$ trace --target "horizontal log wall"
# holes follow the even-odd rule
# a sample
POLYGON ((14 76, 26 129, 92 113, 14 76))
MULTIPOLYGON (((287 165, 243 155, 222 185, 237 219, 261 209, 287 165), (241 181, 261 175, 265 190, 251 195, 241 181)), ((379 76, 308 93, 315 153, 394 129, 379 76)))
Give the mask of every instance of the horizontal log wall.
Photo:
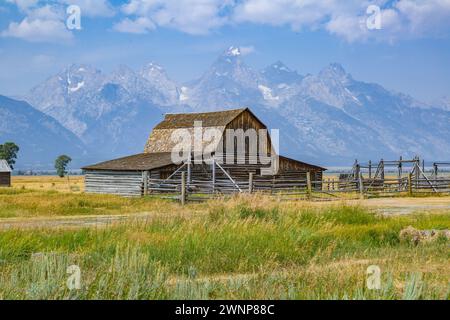
POLYGON ((117 171, 87 171, 85 178, 85 190, 87 193, 108 194, 127 196, 141 196, 143 193, 143 178, 141 172, 117 171))

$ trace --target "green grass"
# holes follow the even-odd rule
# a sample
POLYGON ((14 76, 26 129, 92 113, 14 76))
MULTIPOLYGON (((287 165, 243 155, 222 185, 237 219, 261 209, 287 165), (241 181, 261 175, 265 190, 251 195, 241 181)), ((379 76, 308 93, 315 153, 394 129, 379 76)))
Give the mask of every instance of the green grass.
MULTIPOLYGON (((202 214, 186 217, 157 218, 144 222, 132 222, 101 229, 59 230, 52 229, 8 230, 0 232, 0 298, 11 299, 224 299, 449 299, 449 240, 414 245, 399 240, 399 231, 410 225, 420 229, 450 229, 450 217, 447 213, 437 214, 420 214, 388 218, 375 215, 362 207, 337 205, 320 208, 250 199, 232 199, 228 201, 215 201, 201 205, 202 214), (382 271, 382 290, 368 290, 365 284, 367 267, 373 264, 379 265, 382 271), (66 268, 73 264, 80 266, 82 274, 82 290, 69 291, 65 284, 67 279, 66 268)), ((167 202, 167 207, 176 208, 175 204, 167 202)), ((90 202, 80 207, 90 208, 90 202)))
POLYGON ((0 218, 13 218, 45 217, 62 216, 89 215, 121 214, 152 211, 156 208, 163 212, 166 207, 168 212, 172 209, 168 202, 153 198, 128 198, 106 195, 63 193, 56 191, 34 190, 28 189, 0 188, 0 218))

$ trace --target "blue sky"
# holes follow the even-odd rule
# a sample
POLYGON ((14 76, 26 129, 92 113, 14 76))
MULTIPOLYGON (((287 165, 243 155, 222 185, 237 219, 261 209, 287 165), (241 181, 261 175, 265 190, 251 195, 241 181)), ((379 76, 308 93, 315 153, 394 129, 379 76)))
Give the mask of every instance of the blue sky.
MULTIPOLYGON (((243 47, 247 64, 259 69, 279 60, 303 74, 317 72, 331 62, 339 62, 358 80, 378 83, 390 89, 410 94, 419 99, 429 102, 444 96, 450 96, 450 0, 406 0, 392 1, 284 0, 151 0, 0 0, 0 94, 18 96, 25 93, 32 87, 71 63, 87 63, 107 72, 122 64, 137 68, 151 61, 161 64, 175 81, 184 82, 200 76, 223 50, 232 45, 243 47), (77 5, 81 11, 81 30, 69 30, 66 25, 67 15, 66 10, 69 5, 77 5), (380 29, 367 27, 368 19, 379 17, 380 29), (381 10, 366 12, 370 5, 375 5, 381 10)), ((372 25, 378 20, 369 20, 372 25)))

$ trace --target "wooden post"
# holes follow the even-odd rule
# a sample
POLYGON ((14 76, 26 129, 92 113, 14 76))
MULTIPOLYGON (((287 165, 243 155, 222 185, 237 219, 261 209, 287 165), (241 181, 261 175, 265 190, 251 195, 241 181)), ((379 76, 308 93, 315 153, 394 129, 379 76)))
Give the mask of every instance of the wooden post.
POLYGON ((144 196, 148 195, 148 171, 144 171, 142 172, 143 184, 143 194, 144 196))
POLYGON ((254 175, 251 171, 249 174, 249 194, 252 194, 253 190, 253 175, 254 175))
POLYGON ((191 180, 191 158, 189 158, 187 165, 187 184, 189 187, 191 180))
POLYGON ((385 160, 381 159, 380 164, 381 168, 380 177, 382 181, 383 185, 383 189, 384 189, 385 175, 385 170, 384 161, 385 160))
POLYGON ((311 177, 311 173, 309 170, 307 173, 307 189, 308 197, 311 197, 312 189, 311 177))
POLYGON ((411 196, 412 196, 413 192, 412 183, 412 175, 411 171, 408 175, 408 195, 411 196))
POLYGON ((364 199, 364 189, 363 178, 362 173, 360 173, 359 178, 359 190, 361 199, 364 199))
POLYGON ((213 158, 212 161, 212 185, 213 193, 215 193, 216 176, 216 167, 215 158, 213 158))
POLYGON ((372 179, 372 162, 370 159, 368 165, 369 175, 369 179, 372 179))
POLYGON ((435 179, 439 178, 438 177, 438 165, 439 164, 435 163, 433 165, 433 170, 435 179))
POLYGON ((415 166, 415 177, 416 191, 419 187, 420 171, 420 162, 419 157, 416 157, 415 166))
POLYGON ((358 179, 360 167, 359 166, 357 158, 354 163, 353 170, 353 174, 354 174, 353 178, 354 180, 358 179))
POLYGON ((186 173, 183 171, 181 174, 181 203, 184 207, 186 200, 186 173))
POLYGON ((398 189, 399 193, 401 191, 402 169, 402 160, 403 160, 402 156, 400 156, 400 160, 398 166, 398 189))
POLYGON ((361 173, 361 168, 359 164, 356 164, 355 167, 354 179, 356 180, 359 179, 360 171, 361 173))

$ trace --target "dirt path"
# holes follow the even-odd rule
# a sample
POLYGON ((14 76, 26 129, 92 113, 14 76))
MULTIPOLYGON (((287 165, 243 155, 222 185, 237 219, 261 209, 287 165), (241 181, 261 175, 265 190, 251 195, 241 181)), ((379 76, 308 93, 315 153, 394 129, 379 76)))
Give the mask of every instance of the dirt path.
MULTIPOLYGON (((181 216, 179 213, 167 214, 160 214, 153 212, 136 213, 119 215, 74 216, 66 217, 47 217, 25 218, 0 218, 0 230, 15 229, 52 228, 76 229, 89 227, 96 228, 103 228, 115 224, 148 221, 158 218, 171 219, 181 216)), ((418 212, 447 212, 450 216, 450 197, 439 197, 437 198, 383 198, 363 200, 357 200, 345 201, 346 204, 357 204, 371 209, 379 213, 387 215, 412 214, 418 212)), ((181 217, 201 215, 202 213, 196 212, 186 213, 185 211, 181 217)), ((321 206, 327 204, 318 204, 321 206)))
POLYGON ((380 213, 388 215, 409 214, 419 212, 448 212, 450 215, 450 197, 438 197, 436 198, 386 198, 370 199, 362 201, 363 205, 373 209, 380 213))
POLYGON ((177 217, 177 215, 167 215, 157 214, 153 212, 142 212, 144 213, 139 213, 120 215, 109 215, 87 216, 55 217, 29 218, 4 218, 0 219, 0 230, 11 229, 22 229, 45 228, 62 228, 66 229, 75 228, 75 229, 88 227, 97 228, 101 228, 109 226, 113 224, 148 221, 158 218, 164 218, 169 219, 177 217))

